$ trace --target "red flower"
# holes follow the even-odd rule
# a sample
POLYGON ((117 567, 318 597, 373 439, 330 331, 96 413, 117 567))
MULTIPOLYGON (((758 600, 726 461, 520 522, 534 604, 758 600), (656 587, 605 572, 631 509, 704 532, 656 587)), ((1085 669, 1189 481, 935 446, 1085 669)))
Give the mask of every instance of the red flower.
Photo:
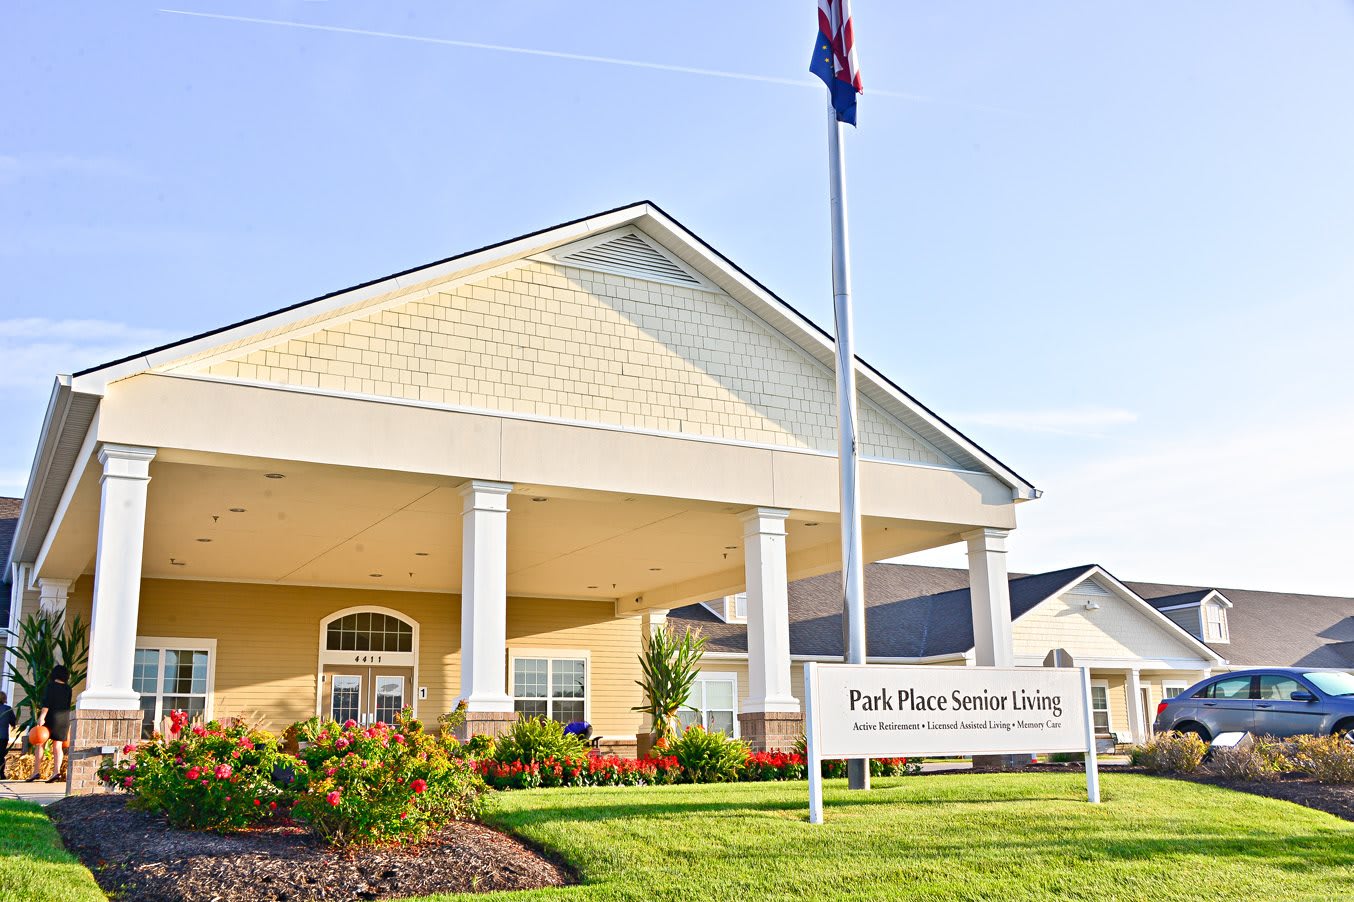
POLYGON ((269 806, 270 810, 274 811, 278 808, 276 801, 270 801, 269 806))
POLYGON ((405 737, 401 734, 395 734, 392 740, 398 744, 405 744, 405 737))
POLYGON ((255 806, 259 806, 261 805, 261 801, 258 797, 253 800, 253 805, 255 806))
POLYGON ((131 787, 134 781, 132 776, 126 776, 123 781, 123 787, 131 787))
POLYGON ((346 720, 343 724, 344 730, 351 729, 357 726, 357 722, 351 718, 346 720))
POLYGON ((189 781, 193 781, 197 780, 200 774, 200 768, 194 767, 189 769, 185 776, 189 781))
POLYGON ((222 763, 215 768, 214 775, 219 779, 226 779, 230 777, 232 772, 231 765, 222 763))
POLYGON ((420 794, 426 790, 427 786, 426 781, 422 779, 416 779, 410 784, 414 794, 420 794))
POLYGON ((200 724, 193 727, 191 732, 197 736, 205 736, 207 732, 205 728, 200 724))
POLYGON ((340 802, 341 795, 339 790, 332 790, 326 797, 326 799, 331 806, 337 806, 340 802))

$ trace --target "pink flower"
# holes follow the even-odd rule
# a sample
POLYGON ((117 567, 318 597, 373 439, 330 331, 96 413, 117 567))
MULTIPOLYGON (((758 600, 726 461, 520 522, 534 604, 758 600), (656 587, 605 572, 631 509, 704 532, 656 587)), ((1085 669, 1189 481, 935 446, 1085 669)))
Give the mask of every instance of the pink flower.
POLYGON ((124 746, 122 749, 123 754, 132 754, 135 750, 135 746, 129 744, 124 746))
POLYGON ((336 772, 338 768, 331 767, 326 770, 326 776, 332 777, 336 772))
POLYGON ((123 787, 131 787, 134 781, 132 776, 126 776, 123 781, 123 787))
POLYGON ((385 729, 387 726, 384 721, 377 721, 374 726, 375 728, 380 729, 385 729))
POLYGON ((410 784, 414 794, 420 794, 426 790, 427 786, 426 781, 422 779, 416 779, 410 784))
POLYGON ((205 779, 204 779, 202 780, 201 781, 201 785, 205 787, 209 785, 209 780, 205 779))
POLYGON ((194 735, 199 736, 205 736, 207 733, 205 727, 200 724, 193 726, 191 731, 194 735))
POLYGON ((341 795, 339 790, 332 790, 326 797, 327 802, 332 806, 337 806, 340 802, 341 795))
POLYGON ((225 779, 229 778, 232 772, 231 766, 223 763, 219 765, 215 768, 214 775, 219 779, 225 779))
POLYGON ((197 780, 200 774, 199 768, 193 766, 186 774, 186 779, 193 781, 197 780))
POLYGON ((393 737, 393 741, 398 744, 404 744, 406 740, 402 734, 395 734, 393 737))
POLYGON ((357 726, 356 720, 350 719, 345 720, 342 727, 346 730, 351 729, 357 726))
POLYGON ((225 799, 226 802, 230 802, 232 797, 228 796, 225 799))
POLYGON ((350 743, 348 739, 341 737, 335 743, 335 749, 341 750, 347 747, 350 743))

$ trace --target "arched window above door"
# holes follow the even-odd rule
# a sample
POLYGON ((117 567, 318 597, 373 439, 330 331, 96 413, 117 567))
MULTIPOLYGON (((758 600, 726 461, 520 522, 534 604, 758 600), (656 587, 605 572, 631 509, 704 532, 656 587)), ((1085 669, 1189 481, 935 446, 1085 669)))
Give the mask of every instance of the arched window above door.
POLYGON ((413 625, 393 615, 374 611, 361 611, 344 615, 329 622, 326 628, 325 651, 413 652, 413 625))

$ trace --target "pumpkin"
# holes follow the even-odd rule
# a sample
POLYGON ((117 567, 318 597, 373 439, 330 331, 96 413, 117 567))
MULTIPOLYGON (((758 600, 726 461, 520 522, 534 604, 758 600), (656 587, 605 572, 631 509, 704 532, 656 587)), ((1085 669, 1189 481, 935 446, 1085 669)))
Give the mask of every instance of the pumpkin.
POLYGON ((50 732, 48 728, 42 725, 36 725, 30 731, 28 735, 29 742, 33 746, 40 746, 46 743, 50 737, 50 732))

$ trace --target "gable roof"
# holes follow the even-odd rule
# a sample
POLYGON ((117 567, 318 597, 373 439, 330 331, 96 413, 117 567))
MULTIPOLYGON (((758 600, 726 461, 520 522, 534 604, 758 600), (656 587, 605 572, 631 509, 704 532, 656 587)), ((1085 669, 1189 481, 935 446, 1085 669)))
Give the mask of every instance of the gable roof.
MULTIPOLYGON (((865 591, 869 622, 866 651, 871 658, 927 658, 963 655, 974 647, 968 570, 884 563, 873 563, 866 566, 865 591)), ((792 582, 789 588, 791 653, 798 656, 838 658, 842 655, 842 616, 839 573, 833 573, 792 582)), ((1101 574, 1117 585, 1118 581, 1096 565, 1082 565, 1039 574, 1013 574, 1009 579, 1012 620, 1017 620, 1039 605, 1093 575, 1101 574)), ((711 652, 747 652, 746 625, 725 623, 701 604, 672 610, 668 619, 702 629, 711 652)), ((1182 629, 1161 616, 1162 626, 1178 634, 1181 640, 1206 652, 1206 648, 1182 629)))
POLYGON ((1152 604, 1160 605, 1171 599, 1199 596, 1200 600, 1215 591, 1232 603, 1227 615, 1229 644, 1215 649, 1226 656, 1233 666, 1297 666, 1354 669, 1354 598, 1238 589, 1213 589, 1194 586, 1133 582, 1128 585, 1152 604))
MULTIPOLYGON (((421 286, 484 271, 514 259, 537 255, 630 225, 652 238, 671 255, 738 302, 831 370, 836 361, 832 336, 649 200, 642 201, 540 230, 307 300, 76 373, 72 379, 72 388, 100 393, 108 382, 295 327, 343 309, 389 297, 421 286)), ((1039 496, 1034 486, 864 361, 857 359, 859 391, 966 469, 987 472, 1012 488, 1014 500, 1028 500, 1039 496)))

